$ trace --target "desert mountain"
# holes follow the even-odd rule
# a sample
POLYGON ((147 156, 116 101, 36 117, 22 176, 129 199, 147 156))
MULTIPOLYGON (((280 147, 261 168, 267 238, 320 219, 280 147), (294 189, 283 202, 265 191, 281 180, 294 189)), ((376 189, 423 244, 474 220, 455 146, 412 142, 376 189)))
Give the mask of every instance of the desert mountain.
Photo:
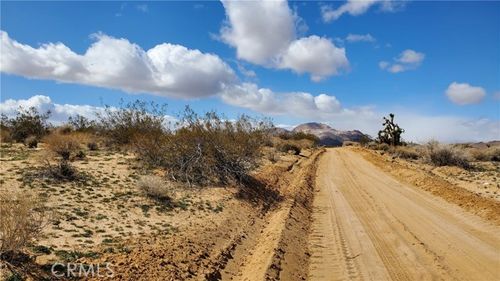
POLYGON ((309 123, 305 123, 297 126, 291 131, 296 132, 302 132, 316 135, 320 140, 320 145, 333 146, 341 146, 344 141, 360 141, 365 134, 357 130, 349 131, 343 131, 337 130, 325 124, 313 122, 309 123))

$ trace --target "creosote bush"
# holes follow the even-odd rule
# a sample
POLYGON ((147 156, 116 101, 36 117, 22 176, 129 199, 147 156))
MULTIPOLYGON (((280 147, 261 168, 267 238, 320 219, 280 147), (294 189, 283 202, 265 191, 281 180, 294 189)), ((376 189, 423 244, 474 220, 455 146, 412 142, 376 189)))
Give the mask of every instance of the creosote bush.
POLYGON ((123 101, 118 109, 107 105, 103 113, 97 113, 99 131, 103 136, 107 137, 111 145, 129 145, 138 136, 146 136, 150 134, 160 134, 164 132, 166 123, 165 125, 166 106, 153 103, 148 103, 138 100, 134 102, 123 105, 123 101))
POLYGON ((466 169, 470 169, 471 167, 468 157, 462 152, 457 149, 447 145, 440 144, 436 141, 430 141, 426 146, 427 155, 429 162, 436 166, 455 166, 460 167, 466 169))
POLYGON ((31 194, 22 193, 15 193, 3 191, 0 194, 0 259, 7 259, 18 253, 22 252, 27 245, 40 236, 44 223, 47 218, 47 215, 43 201, 31 194))
POLYGON ((7 129, 10 133, 10 136, 14 141, 23 143, 27 138, 31 136, 35 137, 39 139, 45 135, 48 131, 49 126, 47 121, 51 113, 49 110, 45 113, 39 113, 36 108, 32 107, 27 109, 20 107, 18 111, 16 116, 12 118, 8 118, 7 116, 3 115, 1 125, 3 129, 7 129))
POLYGON ((244 181, 248 177, 248 172, 256 166, 260 156, 260 150, 267 140, 270 123, 266 121, 258 122, 246 116, 242 116, 233 121, 223 119, 214 112, 209 112, 202 116, 197 114, 188 107, 180 117, 176 130, 153 131, 135 138, 134 144, 140 157, 151 165, 163 167, 171 180, 183 182, 196 185, 225 184, 244 181))

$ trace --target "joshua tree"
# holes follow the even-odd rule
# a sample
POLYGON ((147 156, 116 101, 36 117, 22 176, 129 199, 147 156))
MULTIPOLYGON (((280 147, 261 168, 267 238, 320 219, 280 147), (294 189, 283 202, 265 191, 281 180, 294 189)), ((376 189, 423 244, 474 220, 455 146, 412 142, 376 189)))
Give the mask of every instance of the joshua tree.
POLYGON ((394 146, 401 145, 402 143, 401 139, 401 135, 404 131, 404 129, 400 128, 399 125, 395 124, 394 121, 394 114, 390 112, 389 117, 390 118, 383 117, 384 121, 383 126, 385 126, 384 129, 379 131, 378 134, 378 141, 381 143, 385 143, 389 145, 394 146))

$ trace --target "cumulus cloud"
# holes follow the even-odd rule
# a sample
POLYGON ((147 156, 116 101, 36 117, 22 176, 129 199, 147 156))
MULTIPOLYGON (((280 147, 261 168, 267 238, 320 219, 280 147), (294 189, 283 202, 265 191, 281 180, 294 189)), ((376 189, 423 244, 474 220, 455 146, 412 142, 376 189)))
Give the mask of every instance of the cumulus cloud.
POLYGON ((36 95, 26 99, 20 99, 16 100, 12 99, 8 99, 0 103, 0 113, 11 117, 15 116, 20 108, 28 109, 34 107, 38 112, 43 113, 49 111, 51 112, 50 121, 56 124, 66 122, 69 116, 80 115, 90 119, 96 119, 96 113, 105 111, 103 107, 98 107, 87 105, 58 104, 53 102, 50 97, 43 95, 36 95))
POLYGON ((374 42, 377 40, 370 34, 348 34, 348 35, 345 40, 349 42, 374 42))
POLYGON ((352 111, 344 108, 335 96, 325 94, 321 94, 316 96, 306 92, 296 92, 278 93, 266 88, 259 88, 256 84, 250 83, 242 83, 244 84, 228 87, 222 92, 221 97, 224 102, 231 105, 249 109, 261 113, 271 115, 278 115, 291 116, 301 118, 309 118, 323 120, 328 117, 332 117, 339 114, 345 114, 352 111))
MULTIPOLYGON (((45 95, 35 95, 27 99, 20 99, 16 100, 12 99, 8 99, 0 103, 0 114, 4 114, 9 117, 15 117, 20 108, 27 109, 34 107, 38 112, 43 113, 50 111, 51 113, 48 121, 55 125, 65 124, 70 116, 80 115, 89 119, 90 120, 94 120, 97 118, 97 114, 105 112, 105 107, 100 106, 65 104, 54 103, 50 97, 45 95)), ((178 121, 174 116, 169 115, 165 115, 166 125, 170 125, 178 121)), ((110 107, 111 110, 115 110, 118 108, 110 107)))
POLYGON ((2 55, 0 59, 0 72, 24 76, 30 78, 55 80, 61 82, 82 84, 122 90, 133 93, 150 93, 162 96, 180 98, 194 98, 214 95, 220 91, 225 83, 233 83, 236 79, 234 71, 216 55, 203 53, 198 50, 189 49, 184 46, 166 43, 158 45, 147 51, 125 39, 114 38, 101 33, 93 35, 95 41, 82 56, 74 52, 62 43, 48 43, 35 48, 18 42, 10 38, 6 32, 0 30, 2 55))
POLYGON ((295 39, 295 27, 293 14, 285 0, 273 1, 233 1, 223 0, 222 3, 225 9, 228 21, 221 29, 221 39, 226 43, 236 48, 238 58, 257 64, 269 64, 272 59, 279 53, 286 50, 291 41, 295 39))
POLYGON ((323 21, 328 23, 338 19, 344 14, 348 14, 352 16, 358 16, 363 14, 367 12, 372 6, 377 5, 379 6, 381 11, 386 12, 393 12, 397 11, 401 9, 406 5, 405 1, 401 1, 397 0, 396 1, 388 0, 348 0, 348 1, 336 9, 335 9, 330 5, 321 5, 320 8, 323 21))
POLYGON ((480 87, 472 86, 467 83, 462 83, 452 82, 448 87, 446 91, 446 96, 454 103, 460 105, 476 104, 482 101, 486 94, 485 90, 480 87))
POLYGON ((382 70, 386 70, 392 73, 397 73, 416 69, 422 63, 425 58, 425 54, 420 52, 415 51, 410 49, 407 49, 400 53, 398 57, 394 58, 392 63, 387 61, 383 61, 379 62, 379 66, 382 70))
POLYGON ((347 69, 349 65, 344 48, 339 48, 328 38, 316 36, 297 38, 297 27, 304 26, 303 21, 290 9, 286 0, 270 1, 261 0, 257 1, 240 1, 222 0, 228 19, 221 29, 220 36, 222 41, 236 48, 237 57, 252 63, 272 68, 289 69, 298 73, 310 73, 313 81, 317 81, 329 76, 339 74, 341 70, 347 69))
POLYGON ((349 63, 346 56, 344 48, 338 48, 328 39, 316 36, 312 36, 303 38, 293 41, 282 55, 280 59, 279 68, 286 68, 293 69, 295 72, 302 73, 306 72, 311 73, 311 79, 314 81, 319 81, 329 76, 338 74, 341 70, 349 67, 349 63))

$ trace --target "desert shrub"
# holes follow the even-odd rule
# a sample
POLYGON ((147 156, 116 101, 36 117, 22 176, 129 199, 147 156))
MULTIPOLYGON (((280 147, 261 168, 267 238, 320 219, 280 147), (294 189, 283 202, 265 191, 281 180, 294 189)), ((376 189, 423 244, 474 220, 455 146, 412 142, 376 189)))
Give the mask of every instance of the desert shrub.
POLYGON ((468 157, 458 150, 447 145, 443 145, 433 141, 434 142, 429 142, 426 146, 427 153, 428 159, 433 165, 438 166, 455 166, 467 169, 471 168, 468 157))
POLYGON ((31 194, 25 194, 2 191, 0 195, 0 257, 4 258, 22 251, 27 245, 40 236, 44 222, 47 217, 43 201, 31 194))
POLYGON ((188 107, 180 118, 176 130, 144 134, 135 140, 134 144, 140 157, 154 165, 159 165, 165 168, 168 177, 175 181, 185 182, 189 184, 226 184, 232 181, 240 182, 246 179, 249 171, 256 166, 260 155, 260 149, 266 141, 269 124, 266 120, 258 122, 246 116, 242 116, 234 121, 223 119, 214 112, 208 112, 203 116, 199 116, 188 107))
POLYGON ((87 147, 90 151, 94 151, 98 150, 98 146, 97 142, 93 141, 91 141, 87 143, 87 147))
POLYGON ((76 153, 75 158, 80 159, 80 160, 85 159, 86 155, 84 151, 82 150, 80 150, 76 153))
POLYGON ((78 115, 70 116, 68 119, 67 125, 69 125, 74 131, 81 132, 87 132, 96 131, 97 127, 97 126, 96 122, 85 117, 77 114, 78 115))
POLYGON ((25 146, 27 146, 29 148, 37 148, 38 144, 38 138, 35 136, 28 136, 24 141, 25 146))
POLYGON ((284 140, 303 140, 303 139, 312 141, 313 144, 316 145, 318 144, 320 140, 316 135, 308 133, 302 132, 287 132, 289 133, 280 134, 279 137, 280 138, 284 140))
POLYGON ((295 155, 299 155, 301 151, 300 147, 299 147, 296 145, 289 143, 283 143, 279 145, 278 144, 277 150, 281 152, 290 153, 290 152, 295 155))
POLYGON ((390 146, 388 144, 384 143, 383 143, 372 142, 368 143, 367 147, 371 149, 376 150, 388 151, 390 148, 390 146))
POLYGON ((415 148, 407 146, 398 146, 400 147, 396 147, 393 149, 391 151, 393 155, 399 158, 406 159, 418 160, 421 156, 421 152, 420 154, 415 148))
POLYGON ((344 141, 342 145, 343 146, 359 146, 361 145, 357 142, 351 141, 344 141))
POLYGON ((49 150, 50 150, 59 156, 64 160, 69 160, 71 156, 75 154, 80 149, 80 145, 79 140, 76 135, 68 134, 64 134, 52 133, 44 138, 44 142, 47 146, 49 150))
POLYGON ((10 119, 8 118, 2 121, 3 125, 9 128, 13 140, 17 142, 24 142, 25 139, 31 136, 33 136, 39 139, 45 135, 48 131, 49 126, 47 121, 51 113, 48 111, 45 113, 39 113, 36 108, 32 107, 28 109, 20 108, 16 116, 10 119))
POLYGON ((69 134, 73 132, 73 128, 71 126, 67 125, 63 125, 59 127, 54 130, 59 134, 69 134))
POLYGON ((171 140, 171 135, 164 132, 157 132, 152 132, 146 135, 138 135, 134 137, 133 141, 133 145, 142 161, 153 167, 165 166, 167 160, 168 150, 172 148, 170 144, 171 140))
POLYGON ((0 119, 0 143, 12 143, 13 141, 12 134, 10 129, 8 125, 9 125, 9 120, 7 116, 3 114, 1 114, 0 119))
POLYGON ((62 159, 54 165, 47 163, 48 171, 50 176, 55 179, 59 180, 68 181, 72 181, 78 178, 78 175, 76 170, 74 166, 67 160, 62 159))
POLYGON ((123 102, 119 108, 115 108, 107 106, 103 112, 97 114, 98 120, 98 125, 100 132, 110 140, 111 144, 124 145, 131 144, 133 140, 136 136, 146 136, 150 134, 154 134, 163 133, 165 129, 166 106, 153 103, 149 104, 145 102, 137 100, 137 101, 124 105, 123 102))
POLYGON ((477 161, 500 161, 500 148, 498 147, 490 147, 488 148, 478 148, 472 149, 471 148, 470 153, 473 159, 477 161))
POLYGON ((146 175, 140 177, 137 182, 137 187, 146 195, 156 200, 165 201, 170 201, 172 198, 171 194, 172 192, 172 184, 168 185, 162 177, 150 175, 146 175))

